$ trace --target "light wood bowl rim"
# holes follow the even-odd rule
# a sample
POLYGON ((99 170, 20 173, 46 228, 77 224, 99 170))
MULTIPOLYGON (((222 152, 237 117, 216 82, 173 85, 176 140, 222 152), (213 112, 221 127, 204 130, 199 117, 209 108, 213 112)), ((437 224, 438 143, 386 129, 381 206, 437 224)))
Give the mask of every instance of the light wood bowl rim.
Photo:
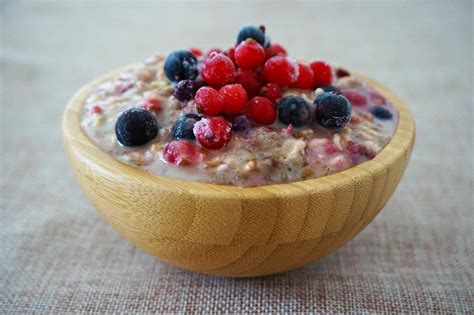
POLYGON ((362 80, 381 94, 397 108, 399 116, 398 126, 392 139, 374 159, 359 164, 341 172, 322 177, 300 181, 243 188, 233 186, 203 183, 184 180, 161 176, 146 172, 118 161, 95 145, 82 130, 80 126, 80 115, 86 98, 97 86, 106 81, 116 77, 120 74, 138 65, 130 64, 105 74, 86 84, 74 94, 67 104, 62 117, 62 130, 64 143, 70 147, 78 157, 98 172, 106 173, 113 178, 120 175, 121 179, 131 177, 161 189, 201 195, 203 193, 210 197, 219 199, 224 198, 243 198, 252 199, 285 197, 290 194, 294 196, 305 195, 323 189, 330 189, 338 181, 359 176, 366 176, 368 172, 380 170, 408 152, 415 136, 415 126, 413 117, 410 111, 401 99, 382 84, 364 75, 350 72, 354 76, 362 80))

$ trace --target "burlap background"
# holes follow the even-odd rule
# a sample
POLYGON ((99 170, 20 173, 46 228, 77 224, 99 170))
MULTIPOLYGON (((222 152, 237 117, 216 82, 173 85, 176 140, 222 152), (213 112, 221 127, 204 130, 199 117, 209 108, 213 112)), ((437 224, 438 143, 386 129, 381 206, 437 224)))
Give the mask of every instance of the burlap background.
POLYGON ((271 3, 175 3, 118 1, 64 2, 30 1, 1 1, 2 91, 1 114, 0 313, 52 312, 57 313, 85 311, 98 312, 270 312, 451 312, 468 313, 473 311, 473 202, 472 53, 472 2, 452 1, 397 2, 393 1, 271 3), (320 57, 338 62, 375 77, 397 91, 413 110, 417 124, 417 143, 407 172, 391 201, 369 227, 339 251, 305 268, 284 274, 254 279, 223 279, 186 272, 162 264, 120 238, 112 228, 103 222, 81 192, 66 161, 61 145, 60 116, 66 101, 78 87, 102 73, 124 64, 142 59, 156 51, 166 52, 177 47, 199 46, 206 48, 230 45, 240 25, 246 22, 265 23, 274 39, 284 44, 294 56, 320 57))

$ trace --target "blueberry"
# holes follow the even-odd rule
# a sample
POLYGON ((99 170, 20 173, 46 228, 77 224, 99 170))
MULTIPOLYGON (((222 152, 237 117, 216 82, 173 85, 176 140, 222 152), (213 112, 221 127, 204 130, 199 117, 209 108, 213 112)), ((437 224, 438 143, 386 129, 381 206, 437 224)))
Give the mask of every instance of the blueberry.
POLYGON ((232 130, 238 132, 246 131, 248 129, 252 126, 252 124, 248 118, 244 115, 240 116, 238 116, 233 119, 231 123, 232 123, 232 130))
POLYGON ((352 107, 348 100, 343 96, 334 94, 329 92, 321 94, 315 99, 314 104, 316 105, 315 116, 317 122, 322 126, 328 129, 335 130, 341 129, 349 122, 351 115, 351 111, 352 107))
POLYGON ((193 132, 193 128, 195 123, 201 119, 201 116, 195 114, 189 113, 188 113, 178 119, 173 128, 173 138, 178 140, 181 139, 191 139, 189 140, 195 139, 195 136, 193 132))
POLYGON ((145 109, 131 108, 122 113, 117 120, 115 127, 115 131, 118 141, 125 146, 140 146, 152 140, 157 135, 159 128, 158 122, 153 114, 145 109))
POLYGON ((391 112, 387 109, 381 106, 375 106, 371 108, 370 111, 372 114, 374 116, 379 119, 384 120, 388 120, 392 118, 393 116, 391 112))
POLYGON ((175 86, 173 90, 173 95, 176 99, 182 103, 185 103, 193 99, 195 94, 198 89, 204 85, 204 81, 194 81, 186 79, 187 80, 182 80, 178 82, 175 86))
POLYGON ((325 92, 330 92, 338 95, 342 95, 342 92, 336 87, 332 85, 328 85, 319 87, 320 88, 325 92))
POLYGON ((252 25, 244 25, 240 30, 237 37, 237 43, 240 44, 240 43, 248 38, 252 38, 257 41, 257 42, 263 46, 264 46, 265 42, 265 36, 264 31, 257 27, 252 25))
POLYGON ((197 77, 198 73, 198 61, 196 57, 189 51, 185 50, 177 50, 169 54, 166 59, 164 65, 164 70, 167 77, 171 82, 176 82, 187 79, 193 80, 197 77))
POLYGON ((310 105, 302 97, 296 96, 287 96, 282 99, 277 103, 276 107, 278 111, 279 119, 283 124, 287 125, 291 124, 295 127, 301 127, 305 125, 309 122, 311 117, 310 112, 310 105))

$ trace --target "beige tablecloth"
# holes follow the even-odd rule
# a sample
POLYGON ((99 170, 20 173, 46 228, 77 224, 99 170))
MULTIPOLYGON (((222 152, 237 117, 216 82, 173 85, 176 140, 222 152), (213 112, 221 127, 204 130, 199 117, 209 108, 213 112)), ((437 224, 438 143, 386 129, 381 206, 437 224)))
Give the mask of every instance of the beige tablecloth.
POLYGON ((272 3, 266 2, 226 3, 222 2, 190 3, 115 1, 76 1, 30 1, 1 1, 1 118, 0 313, 134 312, 311 312, 473 312, 474 295, 473 268, 473 131, 472 124, 473 92, 472 1, 376 1, 272 3), (417 121, 417 141, 409 167, 395 194, 381 213, 364 231, 343 248, 307 267, 280 275, 250 279, 225 279, 186 272, 163 264, 125 241, 99 217, 80 189, 67 162, 61 145, 60 116, 66 101, 78 87, 102 73, 124 64, 143 59, 157 50, 166 52, 179 47, 223 47, 231 45, 240 25, 247 22, 265 23, 273 39, 285 45, 293 56, 321 57, 371 75, 394 89, 411 107, 417 121))

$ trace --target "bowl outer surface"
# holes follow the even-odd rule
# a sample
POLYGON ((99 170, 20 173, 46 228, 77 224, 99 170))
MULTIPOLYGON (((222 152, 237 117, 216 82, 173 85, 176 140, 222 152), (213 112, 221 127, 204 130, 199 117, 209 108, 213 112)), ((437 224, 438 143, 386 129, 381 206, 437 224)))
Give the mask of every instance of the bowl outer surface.
POLYGON ((415 126, 411 113, 399 98, 378 82, 360 75, 356 75, 392 102, 399 111, 399 123, 393 138, 373 160, 362 163, 342 172, 319 178, 290 183, 246 188, 192 182, 150 174, 118 161, 94 145, 80 128, 80 115, 85 99, 101 83, 111 79, 134 66, 130 65, 105 75, 86 85, 75 94, 69 102, 63 115, 62 128, 65 149, 79 181, 86 194, 103 217, 124 237, 134 244, 164 261, 179 267, 211 274, 229 276, 254 276, 275 273, 296 268, 330 253, 351 239, 371 221, 392 195, 401 178, 409 160, 415 139, 415 126))

